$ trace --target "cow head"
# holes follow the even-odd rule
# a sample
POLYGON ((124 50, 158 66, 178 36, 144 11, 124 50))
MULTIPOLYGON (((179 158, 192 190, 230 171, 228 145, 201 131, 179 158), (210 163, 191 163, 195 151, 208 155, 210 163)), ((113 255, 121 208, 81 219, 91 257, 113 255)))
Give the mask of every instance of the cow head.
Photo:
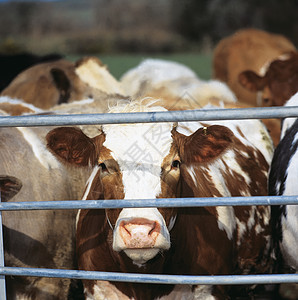
MULTIPOLYGON (((90 164, 94 167, 91 175, 87 183, 83 199, 143 199, 181 197, 180 184, 182 180, 183 166, 193 162, 203 164, 215 159, 231 145, 233 133, 227 128, 217 125, 199 129, 190 136, 186 136, 176 131, 172 123, 157 123, 153 124, 103 125, 101 135, 91 139, 78 129, 65 127, 55 129, 48 133, 47 138, 48 146, 54 153, 67 162, 79 165, 86 165, 90 164)), ((176 219, 177 209, 171 208, 126 208, 122 209, 106 209, 106 219, 113 231, 113 239, 112 244, 113 250, 119 252, 123 250, 134 263, 142 264, 156 256, 159 252, 170 248, 170 232, 176 219)), ((163 110, 158 107, 152 107, 152 111, 163 110)))
POLYGON ((264 76, 261 76, 250 70, 245 71, 239 74, 238 79, 241 85, 247 89, 254 92, 262 91, 262 106, 280 106, 284 105, 287 100, 298 91, 298 52, 291 54, 288 59, 284 60, 274 60, 269 66, 264 76))

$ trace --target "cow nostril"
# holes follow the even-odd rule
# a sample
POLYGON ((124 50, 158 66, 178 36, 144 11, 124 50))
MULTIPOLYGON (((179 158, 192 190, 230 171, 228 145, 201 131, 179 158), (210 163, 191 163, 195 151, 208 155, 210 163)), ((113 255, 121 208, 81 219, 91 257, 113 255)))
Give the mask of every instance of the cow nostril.
POLYGON ((154 233, 157 226, 156 222, 154 222, 152 226, 152 229, 149 231, 148 236, 152 235, 154 233))
POLYGON ((131 236, 131 232, 129 228, 127 228, 124 224, 123 228, 124 228, 126 233, 130 236, 131 236))

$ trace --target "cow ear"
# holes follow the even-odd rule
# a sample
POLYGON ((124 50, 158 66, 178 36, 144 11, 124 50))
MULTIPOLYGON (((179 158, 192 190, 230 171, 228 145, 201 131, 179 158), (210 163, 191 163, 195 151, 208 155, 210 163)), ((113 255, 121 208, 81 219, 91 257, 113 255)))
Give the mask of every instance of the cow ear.
POLYGON ((266 83, 265 78, 260 76, 254 72, 249 70, 248 71, 244 71, 239 74, 238 76, 238 80, 241 85, 245 88, 253 92, 257 92, 258 91, 263 90, 264 87, 266 83))
POLYGON ((233 141, 234 135, 231 130, 226 127, 218 125, 211 125, 213 126, 204 127, 199 129, 190 136, 185 136, 177 132, 172 135, 178 147, 180 156, 183 163, 205 163, 215 159, 219 156, 225 151, 230 148, 233 141))
POLYGON ((9 200, 13 197, 19 192, 22 187, 22 182, 18 179, 12 176, 0 175, 0 187, 1 197, 1 201, 5 202, 9 200))
POLYGON ((71 89, 71 84, 67 76, 64 71, 58 68, 52 68, 50 71, 52 77, 55 85, 57 87, 60 96, 57 104, 67 103, 70 97, 71 89))
POLYGON ((94 138, 92 139, 85 135, 80 129, 72 127, 61 127, 50 131, 46 137, 47 142, 47 146, 53 153, 64 161, 74 165, 83 166, 94 165, 96 161, 97 150, 96 147, 97 141, 100 138, 94 138))

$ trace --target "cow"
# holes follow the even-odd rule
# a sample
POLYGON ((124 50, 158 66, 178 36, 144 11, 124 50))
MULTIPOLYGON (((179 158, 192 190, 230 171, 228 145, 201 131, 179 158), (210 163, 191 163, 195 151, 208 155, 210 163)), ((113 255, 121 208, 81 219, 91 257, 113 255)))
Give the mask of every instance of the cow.
MULTIPOLYGON (((49 132, 46 138, 49 149, 67 164, 71 163, 79 166, 92 165, 93 169, 82 197, 83 200, 100 199, 151 199, 181 197, 207 197, 265 195, 267 191, 267 174, 273 151, 272 142, 264 125, 258 120, 247 120, 243 121, 227 121, 207 122, 106 125, 102 126, 102 132, 93 138, 89 138, 77 127, 64 127, 56 128, 49 132)), ((76 240, 78 267, 82 270, 163 274, 213 275, 218 274, 244 274, 270 272, 271 263, 270 248, 270 206, 246 206, 226 207, 213 207, 179 208, 139 208, 80 210, 77 216, 77 227, 76 240)), ((182 286, 141 284, 83 280, 85 299, 228 299, 228 288, 224 286, 201 285, 197 286, 182 286)), ((163 107, 138 100, 112 107, 109 113, 167 111, 163 107)))
POLYGON ((113 93, 121 93, 120 86, 107 69, 97 57, 85 57, 74 63, 67 60, 60 60, 53 62, 38 64, 22 72, 11 82, 9 86, 2 91, 1 96, 7 96, 11 98, 19 99, 31 104, 39 108, 45 109, 49 109, 56 105, 81 100, 88 98, 96 98, 100 92, 113 93))
POLYGON ((243 72, 249 70, 261 76, 265 74, 268 67, 272 61, 289 59, 291 53, 297 51, 293 43, 283 36, 256 29, 242 29, 223 39, 217 44, 214 50, 212 67, 213 71, 212 77, 226 83, 235 94, 239 101, 246 103, 252 106, 267 106, 274 103, 275 100, 270 99, 264 95, 264 99, 257 94, 255 89, 248 89, 242 85, 244 82, 239 75, 243 72))
MULTIPOLYGON (((298 190, 296 182, 298 169, 297 133, 298 131, 298 122, 297 118, 289 118, 284 120, 286 129, 282 132, 282 138, 279 144, 275 150, 270 170, 269 181, 269 195, 298 195, 298 190)), ((276 221, 275 225, 276 225, 279 232, 276 236, 278 237, 278 247, 280 247, 285 263, 298 272, 298 259, 297 255, 298 239, 298 228, 297 224, 298 220, 298 205, 282 205, 278 207, 278 217, 274 216, 276 221)), ((298 93, 296 93, 286 104, 285 106, 298 106, 298 93)))
MULTIPOLYGON (((281 141, 275 149, 274 154, 270 168, 268 190, 269 195, 276 196, 286 195, 293 196, 298 195, 297 181, 298 165, 298 144, 297 140, 298 122, 298 118, 286 118, 283 122, 281 141)), ((272 207, 272 216, 273 238, 276 259, 277 261, 277 272, 282 273, 298 272, 298 259, 297 255, 298 243, 298 205, 281 205, 272 207)), ((295 286, 287 286, 281 285, 280 290, 281 295, 286 299, 297 299, 298 285, 295 286)), ((287 106, 298 106, 298 92, 284 105, 287 106)))
POLYGON ((46 62, 55 61, 63 58, 63 56, 59 54, 54 53, 45 55, 37 55, 32 53, 22 52, 24 53, 12 54, 0 54, 0 92, 9 85, 12 80, 20 73, 26 69, 32 66, 37 64, 46 62))

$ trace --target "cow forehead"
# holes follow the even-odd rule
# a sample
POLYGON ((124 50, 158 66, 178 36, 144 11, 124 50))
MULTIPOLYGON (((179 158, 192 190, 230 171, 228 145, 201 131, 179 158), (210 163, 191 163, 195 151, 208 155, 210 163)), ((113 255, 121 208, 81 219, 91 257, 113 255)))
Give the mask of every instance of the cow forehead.
POLYGON ((172 123, 156 123, 152 124, 141 124, 119 125, 107 125, 103 126, 103 132, 107 135, 103 145, 111 151, 110 153, 117 162, 120 168, 124 187, 125 197, 130 199, 139 198, 149 198, 156 197, 161 191, 161 187, 160 176, 162 163, 165 157, 169 154, 172 143, 171 131, 172 127, 172 123))

